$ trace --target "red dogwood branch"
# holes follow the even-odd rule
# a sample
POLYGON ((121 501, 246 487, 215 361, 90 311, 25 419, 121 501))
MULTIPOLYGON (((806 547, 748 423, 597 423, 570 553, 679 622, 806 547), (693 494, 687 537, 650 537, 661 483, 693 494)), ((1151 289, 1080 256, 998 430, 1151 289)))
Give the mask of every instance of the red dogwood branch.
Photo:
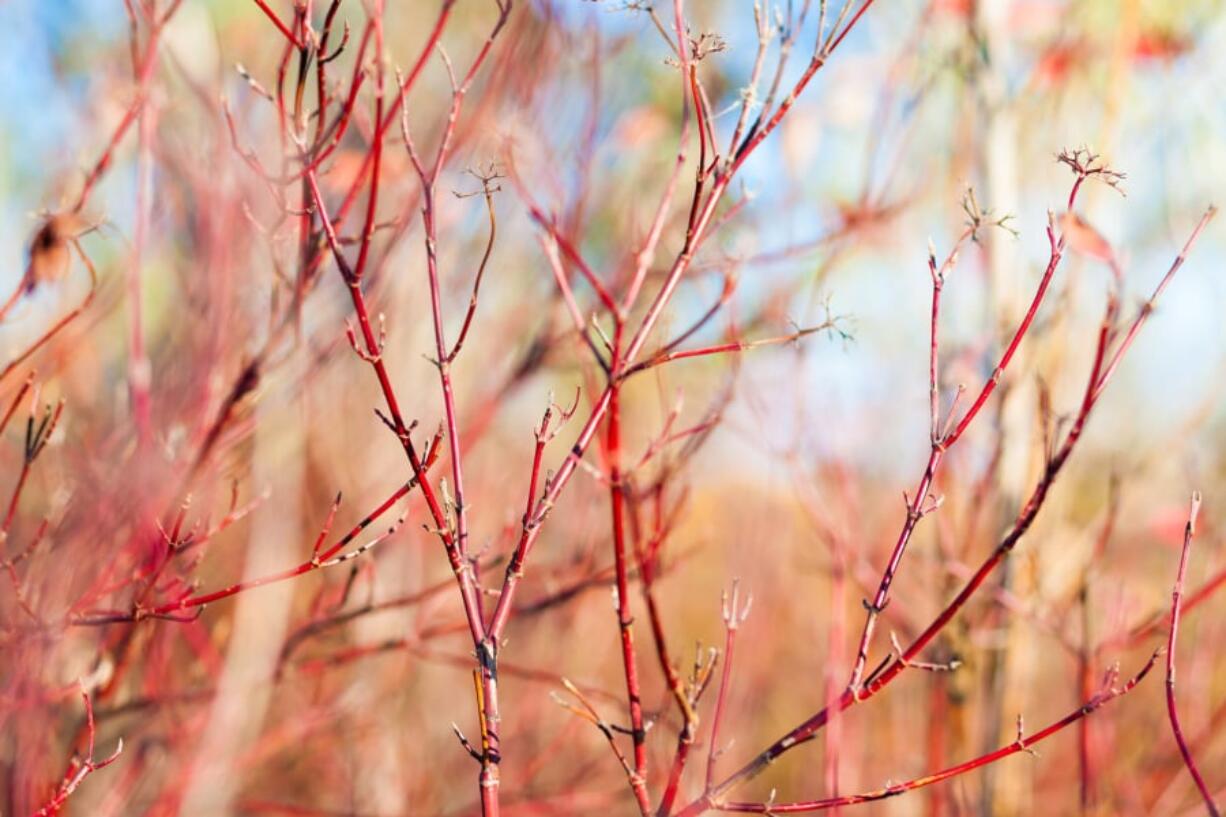
POLYGON ((1155 652, 1143 667, 1121 686, 1115 686, 1116 669, 1109 672, 1103 689, 1076 710, 1042 729, 1027 735, 1023 731, 1022 719, 1018 718, 1018 735, 1014 742, 983 755, 934 773, 873 791, 824 799, 786 803, 717 802, 712 806, 718 811, 739 813, 783 814, 819 811, 883 800, 936 784, 985 767, 1012 755, 1032 751, 1034 746, 1093 713, 1109 702, 1128 693, 1140 683, 1155 665, 1159 654, 1155 652))
POLYGON ((1193 757, 1180 724, 1176 700, 1176 650, 1181 612, 1181 600, 1188 560, 1201 500, 1200 492, 1193 492, 1186 524, 1177 576, 1172 594, 1172 599, 1166 661, 1166 704, 1173 735, 1185 764, 1203 800, 1210 817, 1220 817, 1220 812, 1193 757))

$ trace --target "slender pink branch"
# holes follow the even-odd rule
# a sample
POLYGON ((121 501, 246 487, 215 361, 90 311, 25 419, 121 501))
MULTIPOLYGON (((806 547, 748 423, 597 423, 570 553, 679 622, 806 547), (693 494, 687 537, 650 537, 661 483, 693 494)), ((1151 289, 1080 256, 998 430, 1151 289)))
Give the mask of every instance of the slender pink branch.
POLYGON ((1176 700, 1176 650, 1181 613, 1181 601, 1188 560, 1201 500, 1200 492, 1193 492, 1184 537, 1176 581, 1173 589, 1166 662, 1166 704, 1172 731, 1184 762, 1204 802, 1210 817, 1222 816, 1195 761, 1183 733, 1179 718, 1176 700))
POLYGON ((1179 254, 1172 263, 1148 300, 1143 304, 1125 336, 1116 349, 1106 366, 1101 377, 1101 383, 1096 390, 1096 394, 1102 391, 1134 341, 1141 328, 1152 312, 1156 302, 1185 261, 1193 245, 1209 222, 1216 216, 1217 208, 1211 205, 1205 212, 1185 243, 1179 254))
POLYGON ((128 107, 99 158, 87 175, 81 191, 73 207, 73 212, 80 212, 84 207, 97 182, 109 167, 116 147, 143 107, 146 99, 139 93, 137 97, 128 107))
POLYGON ((534 221, 553 238, 562 252, 575 266, 596 293, 602 304, 610 313, 616 315, 619 311, 618 305, 604 284, 575 247, 558 229, 553 220, 549 218, 535 205, 529 204, 529 211, 534 221))
POLYGON ((715 783, 716 760, 722 751, 719 741, 720 731, 731 683, 734 651, 739 626, 745 621, 752 603, 752 597, 748 598, 742 607, 740 603, 738 583, 734 580, 731 601, 725 595, 723 612, 726 634, 721 677, 712 722, 705 776, 706 788, 710 789, 715 783))
POLYGON ((834 328, 837 324, 833 318, 819 324, 801 329, 786 335, 747 341, 735 341, 693 349, 677 351, 663 351, 623 370, 622 379, 643 371, 673 361, 691 358, 746 351, 766 346, 779 345, 795 342, 809 335, 834 328))

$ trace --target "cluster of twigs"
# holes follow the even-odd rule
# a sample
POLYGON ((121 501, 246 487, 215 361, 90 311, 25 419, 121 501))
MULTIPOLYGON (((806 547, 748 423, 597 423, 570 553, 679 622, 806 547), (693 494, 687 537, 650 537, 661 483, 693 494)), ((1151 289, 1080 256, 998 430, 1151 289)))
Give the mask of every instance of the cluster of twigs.
MULTIPOLYGON (((674 157, 646 229, 617 256, 594 261, 580 221, 552 209, 514 155, 473 174, 489 230, 468 270, 446 270, 447 220, 441 216, 440 187, 480 120, 471 103, 503 82, 496 67, 524 0, 489 0, 483 31, 466 64, 456 64, 442 43, 460 4, 442 0, 408 68, 396 71, 384 27, 392 4, 371 0, 361 7, 362 25, 341 24, 343 1, 293 3, 289 14, 254 0, 278 39, 279 59, 273 84, 241 68, 246 93, 276 122, 277 158, 263 159, 228 106, 220 110, 231 147, 276 213, 271 224, 246 211, 251 231, 293 242, 295 266, 278 272, 283 297, 274 303, 267 335, 229 375, 179 460, 174 484, 138 503, 122 548, 73 586, 66 601, 31 582, 24 570, 63 520, 53 512, 22 545, 9 537, 28 478, 59 426, 65 403, 44 405, 33 372, 14 390, 0 432, 28 401, 24 453, 3 524, 3 566, 20 619, 3 621, 0 645, 13 660, 35 659, 51 634, 99 632, 100 658, 79 685, 86 704, 67 769, 34 815, 58 814, 85 777, 119 760, 122 744, 102 761, 94 758, 96 700, 119 711, 142 703, 123 695, 148 621, 163 621, 191 635, 209 604, 346 563, 352 568, 342 586, 320 594, 309 618, 290 633, 278 661, 278 679, 343 664, 374 652, 401 648, 472 672, 476 732, 454 731, 477 768, 477 798, 484 817, 498 815, 513 795, 504 792, 501 765, 517 744, 504 728, 502 678, 543 680, 563 686, 562 706, 599 731, 615 756, 639 814, 690 817, 713 810, 773 814, 833 809, 892 797, 975 771, 1031 748, 1133 690, 1157 662, 1157 652, 1130 677, 1113 668, 1075 711, 1034 732, 1017 723, 1017 740, 970 760, 873 791, 794 800, 737 801, 731 794, 794 748, 816 738, 835 716, 874 697, 910 670, 953 671, 958 665, 928 651, 1011 555, 1038 518, 1110 381, 1211 216, 1207 211, 1146 301, 1126 316, 1116 255, 1074 211, 1079 193, 1090 180, 1116 187, 1122 177, 1085 149, 1059 155, 1074 177, 1063 214, 1047 220, 1047 261, 1027 307, 978 390, 943 389, 940 347, 942 295, 963 251, 984 230, 1007 226, 967 195, 967 223, 943 260, 930 249, 929 456, 906 502, 897 537, 870 595, 849 678, 827 704, 725 773, 737 637, 750 611, 750 598, 735 581, 723 606, 724 648, 699 652, 687 674, 675 659, 656 584, 685 557, 663 558, 687 499, 677 476, 718 426, 733 391, 722 390, 692 426, 677 428, 678 408, 636 457, 627 432, 630 384, 661 367, 796 342, 819 331, 841 331, 838 318, 758 338, 732 326, 716 343, 696 343, 725 314, 737 290, 737 277, 726 274, 719 296, 692 323, 662 336, 676 295, 720 233, 749 203, 733 182, 871 8, 874 0, 791 4, 775 19, 755 3, 759 48, 730 129, 723 127, 704 79, 704 60, 724 48, 721 39, 691 30, 682 0, 666 14, 636 2, 666 44, 679 87, 680 128, 674 157), (309 331, 308 306, 329 291, 324 271, 335 266, 347 315, 333 324, 378 388, 377 415, 404 458, 393 490, 342 535, 330 538, 342 503, 337 493, 303 562, 274 572, 205 590, 198 569, 208 544, 243 519, 263 500, 241 503, 235 486, 219 522, 196 510, 192 491, 206 491, 247 420, 247 408, 285 346, 309 331), (1068 250, 1088 250, 1115 272, 1077 411, 1047 438, 1042 471, 1008 528, 930 623, 882 652, 878 631, 915 532, 943 503, 935 488, 942 464, 1000 390, 1045 303, 1068 250), (546 347, 574 344, 585 384, 569 406, 548 402, 535 427, 522 507, 506 548, 476 546, 468 451, 474 413, 454 374, 483 330, 483 281, 496 274, 497 206, 504 181, 530 217, 566 328, 536 341, 490 403, 542 365, 546 347), (509 624, 555 608, 594 585, 612 588, 625 693, 610 697, 515 659, 509 624), (412 355, 387 340, 398 327, 378 307, 391 244, 415 223, 420 227, 441 426, 422 436, 413 417, 431 397, 397 390, 396 368, 412 355), (527 600, 537 569, 536 547, 577 473, 589 473, 608 499, 609 558, 527 600), (424 508, 424 527, 440 546, 453 577, 413 593, 344 609, 371 550, 400 532, 416 501, 424 508), (425 604, 453 588, 463 609, 462 623, 309 661, 295 661, 299 645, 379 611, 425 604), (450 97, 436 121, 418 122, 412 99, 433 60, 446 75, 450 97), (408 203, 390 220, 389 165, 400 150, 415 182, 408 203), (340 190, 327 178, 338 156, 356 142, 361 160, 340 190), (672 727, 670 764, 649 765, 649 735, 672 727), (646 678, 659 678, 675 711, 655 712, 644 704, 646 678), (443 653, 425 642, 458 631, 467 636, 472 655, 443 653), (788 72, 802 33, 817 31, 800 72, 788 72), (467 274, 462 305, 451 311, 448 282, 467 274), (563 433, 570 446, 550 470, 550 445, 563 433), (348 78, 332 76, 342 55, 354 65, 348 78), (706 760, 696 772, 690 761, 705 740, 706 760)), ((75 254, 89 275, 88 295, 0 370, 0 384, 91 309, 99 277, 82 245, 86 207, 130 129, 138 131, 136 229, 129 264, 128 394, 137 456, 148 456, 159 434, 139 284, 151 209, 147 188, 154 113, 149 104, 162 34, 179 2, 129 1, 134 96, 70 208, 46 216, 32 241, 29 270, 0 313, 2 321, 31 289, 60 278, 75 254)), ((1190 517, 1172 606, 1167 653, 1167 697, 1174 736, 1211 814, 1219 814, 1180 728, 1175 705, 1175 648, 1180 616, 1226 581, 1219 575, 1185 601, 1181 595, 1198 499, 1190 517)), ((28 683, 5 692, 14 699, 63 700, 69 692, 28 683)), ((1139 640, 1159 626, 1145 622, 1133 631, 1139 640)))

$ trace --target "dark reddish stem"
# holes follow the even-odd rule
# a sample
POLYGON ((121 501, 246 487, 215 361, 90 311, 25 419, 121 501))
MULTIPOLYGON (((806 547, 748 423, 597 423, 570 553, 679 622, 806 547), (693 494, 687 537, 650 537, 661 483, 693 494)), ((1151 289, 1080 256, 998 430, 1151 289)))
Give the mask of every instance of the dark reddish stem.
POLYGON ((1181 613, 1181 602, 1188 561, 1201 499, 1199 492, 1195 492, 1192 497, 1186 526, 1177 576, 1173 591, 1166 661, 1166 697, 1167 709, 1173 734, 1185 764, 1203 800, 1210 817, 1221 817, 1221 813, 1193 757, 1183 732, 1179 718, 1176 699, 1176 650, 1181 613))
POLYGON ((655 817, 668 817, 679 793, 681 780, 693 745, 693 738, 687 739, 685 732, 679 737, 677 747, 665 786, 664 792, 655 817))

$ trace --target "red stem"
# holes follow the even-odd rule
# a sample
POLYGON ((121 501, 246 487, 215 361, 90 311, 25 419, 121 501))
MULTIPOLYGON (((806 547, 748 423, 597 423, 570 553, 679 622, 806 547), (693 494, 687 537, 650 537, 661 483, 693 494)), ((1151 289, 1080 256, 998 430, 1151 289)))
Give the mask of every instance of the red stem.
MULTIPOLYGON (((624 506, 625 500, 621 469, 620 402, 620 386, 614 382, 611 387, 606 430, 606 452, 609 470, 609 483, 617 601, 617 613, 634 753, 634 774, 631 778, 631 784, 642 815, 650 814, 650 800, 646 786, 646 738, 637 663, 634 647, 628 576, 629 572, 626 545, 624 506)), ((615 372, 618 366, 622 327, 619 321, 615 329, 611 367, 615 372)))
POLYGON ((656 817, 666 817, 670 814, 680 789, 681 780, 693 743, 693 738, 687 739, 684 730, 678 739, 677 748, 661 800, 656 812, 656 817))
POLYGON ((254 0, 255 4, 260 8, 269 19, 285 37, 294 48, 301 50, 305 47, 297 36, 288 28, 264 0, 254 0))
POLYGON ((1001 357, 991 376, 987 380, 973 403, 951 433, 941 440, 940 445, 946 449, 953 445, 963 434, 995 390, 1006 368, 1016 352, 1023 338, 1031 325, 1061 259, 1063 240, 1056 242, 1053 237, 1051 241, 1051 251, 1048 263, 1035 294, 1026 313, 1001 357))
POLYGON ((1173 589, 1166 662, 1166 700, 1169 719, 1174 737, 1186 766, 1203 800, 1210 817, 1222 817, 1220 812, 1196 764, 1182 730, 1178 714, 1175 689, 1176 685, 1176 649, 1181 613, 1181 597, 1195 525, 1200 503, 1200 494, 1194 492, 1185 531, 1176 581, 1173 589))
POLYGON ((728 692, 730 688, 735 645, 739 622, 736 616, 735 603, 731 615, 727 618, 726 635, 720 684, 712 717, 712 723, 705 777, 707 790, 712 788, 715 782, 715 764, 720 751, 719 741, 721 725, 726 706, 728 692))

